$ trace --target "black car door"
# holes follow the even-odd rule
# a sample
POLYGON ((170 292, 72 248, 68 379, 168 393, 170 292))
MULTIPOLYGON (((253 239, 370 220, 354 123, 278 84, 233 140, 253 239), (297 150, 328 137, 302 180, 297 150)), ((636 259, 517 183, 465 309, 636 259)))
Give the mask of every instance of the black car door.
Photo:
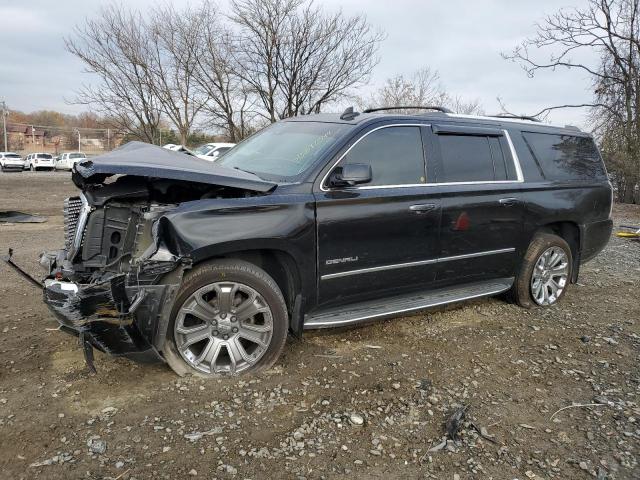
POLYGON ((437 186, 428 186, 428 175, 425 166, 425 150, 422 132, 427 126, 410 124, 377 126, 360 135, 338 159, 327 173, 316 193, 319 303, 327 305, 389 296, 399 291, 418 290, 434 282, 436 273, 435 264, 440 248, 439 242, 440 202, 437 186), (330 187, 331 175, 346 164, 369 164, 372 170, 372 179, 369 183, 348 187, 330 187))
POLYGON ((452 283, 513 276, 521 254, 525 208, 521 191, 523 179, 517 156, 506 131, 501 129, 458 126, 434 126, 432 128, 434 149, 437 153, 436 174, 442 197, 441 250, 437 276, 438 284, 452 283))

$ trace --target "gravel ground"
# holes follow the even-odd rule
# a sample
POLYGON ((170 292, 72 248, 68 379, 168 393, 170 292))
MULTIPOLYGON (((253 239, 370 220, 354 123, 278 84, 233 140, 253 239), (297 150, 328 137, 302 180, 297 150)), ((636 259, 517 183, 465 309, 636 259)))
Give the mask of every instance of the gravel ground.
MULTIPOLYGON (((524 310, 497 298, 355 328, 309 333, 301 341, 291 340, 276 367, 260 376, 207 381, 199 378, 179 379, 164 365, 140 365, 96 353, 97 376, 89 375, 76 339, 55 330, 57 324, 44 305, 39 292, 6 267, 0 268, 0 476, 4 478, 172 479, 177 478, 345 478, 530 479, 640 479, 640 423, 639 388, 640 325, 638 297, 640 282, 640 243, 613 237, 605 252, 583 267, 579 284, 572 287, 561 304, 547 310, 524 310), (467 406, 457 441, 443 438, 446 419, 461 406, 467 406)), ((75 191, 67 173, 0 174, 0 209, 15 209, 49 216, 46 224, 0 225, 0 251, 14 246, 16 261, 38 277, 37 252, 62 245, 61 201, 75 191)), ((640 224, 640 207, 615 206, 615 224, 640 224)))

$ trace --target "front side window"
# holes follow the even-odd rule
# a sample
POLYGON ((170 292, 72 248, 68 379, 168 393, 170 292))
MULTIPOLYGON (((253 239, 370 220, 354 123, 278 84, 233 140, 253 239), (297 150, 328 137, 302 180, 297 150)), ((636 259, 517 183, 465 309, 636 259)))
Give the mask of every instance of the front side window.
POLYGON ((230 150, 215 163, 218 165, 252 172, 266 178, 287 179, 296 177, 305 171, 347 132, 352 126, 346 124, 298 121, 286 121, 273 124, 239 144, 230 150))
POLYGON ((507 171, 507 160, 499 137, 479 135, 449 134, 442 134, 437 136, 440 148, 442 163, 439 181, 444 183, 502 181, 510 179, 513 175, 507 171))
POLYGON ((361 139, 347 154, 342 160, 340 165, 351 164, 367 164, 371 166, 372 172, 372 181, 365 185, 370 186, 421 184, 426 182, 424 155, 420 127, 414 126, 396 126, 381 128, 370 133, 361 139))

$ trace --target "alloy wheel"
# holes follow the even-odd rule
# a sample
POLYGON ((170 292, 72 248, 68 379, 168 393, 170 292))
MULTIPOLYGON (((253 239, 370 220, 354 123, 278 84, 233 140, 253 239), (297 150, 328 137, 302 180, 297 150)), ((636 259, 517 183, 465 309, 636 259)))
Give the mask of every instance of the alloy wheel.
POLYGON ((536 262, 532 273, 531 282, 531 293, 534 300, 538 305, 545 306, 554 304, 562 294, 568 280, 569 270, 569 262, 567 253, 561 248, 556 245, 545 250, 539 257, 536 262))
POLYGON ((238 373, 256 364, 268 349, 273 332, 273 316, 270 308, 262 296, 250 286, 236 282, 216 282, 200 288, 189 296, 178 311, 174 326, 174 336, 177 349, 184 360, 194 369, 207 374, 238 373))

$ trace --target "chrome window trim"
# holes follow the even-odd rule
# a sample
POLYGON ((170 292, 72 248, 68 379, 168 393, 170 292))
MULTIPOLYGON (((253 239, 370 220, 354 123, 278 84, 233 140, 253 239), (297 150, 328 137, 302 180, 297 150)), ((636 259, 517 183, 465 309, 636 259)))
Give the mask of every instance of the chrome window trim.
POLYGON ((441 263, 458 260, 481 257, 484 256, 516 252, 514 247, 500 249, 459 255, 446 257, 442 257, 426 260, 396 264, 385 265, 379 266, 346 271, 322 275, 320 280, 326 280, 367 273, 389 270, 393 269, 419 266, 424 265, 441 263))
MULTIPOLYGON (((370 130, 356 140, 338 159, 330 168, 324 176, 320 185, 321 191, 327 192, 332 190, 326 187, 326 181, 329 175, 350 151, 361 141, 373 132, 386 128, 397 127, 428 127, 432 124, 422 123, 401 123, 397 124, 388 124, 377 127, 370 130)), ((392 188, 392 186, 367 186, 363 187, 351 187, 356 189, 379 188, 392 188)), ((418 185, 421 186, 428 185, 425 183, 420 184, 406 184, 405 187, 418 185)), ((425 169, 426 169, 426 160, 424 157, 424 144, 423 147, 423 157, 425 169)))
MULTIPOLYGON (((476 185, 488 185, 513 184, 524 183, 524 179, 520 161, 508 131, 504 129, 501 129, 507 141, 516 173, 516 180, 471 181, 457 182, 429 182, 414 184, 402 184, 384 185, 366 186, 344 187, 341 189, 356 190, 385 189, 396 188, 430 187, 439 186, 476 185)), ((418 127, 428 127, 432 124, 415 124, 404 123, 402 124, 390 124, 381 126, 373 129, 367 132, 356 140, 339 158, 331 167, 324 176, 320 185, 321 191, 326 192, 334 190, 342 190, 327 188, 326 183, 327 179, 330 174, 349 152, 363 139, 371 133, 384 128, 403 126, 418 127)), ((425 157, 425 168, 427 159, 425 157)))

